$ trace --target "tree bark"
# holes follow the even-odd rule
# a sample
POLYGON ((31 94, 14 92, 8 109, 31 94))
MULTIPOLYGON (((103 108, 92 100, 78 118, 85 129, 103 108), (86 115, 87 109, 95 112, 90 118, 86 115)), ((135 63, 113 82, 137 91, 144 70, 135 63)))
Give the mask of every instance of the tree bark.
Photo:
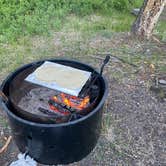
POLYGON ((149 38, 151 37, 154 27, 157 22, 159 17, 163 10, 165 5, 166 5, 166 0, 144 0, 144 2, 139 14, 131 29, 134 34, 138 36, 139 36, 150 39, 149 38))

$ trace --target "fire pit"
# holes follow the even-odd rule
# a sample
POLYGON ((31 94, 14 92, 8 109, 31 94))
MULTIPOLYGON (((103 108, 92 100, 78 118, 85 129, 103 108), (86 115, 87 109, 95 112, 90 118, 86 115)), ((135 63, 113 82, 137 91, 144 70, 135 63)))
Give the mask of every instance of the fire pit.
MULTIPOLYGON (((44 164, 66 164, 81 160, 83 158, 92 151, 96 144, 100 133, 101 126, 102 110, 107 94, 108 90, 106 82, 102 75, 93 68, 85 64, 78 62, 70 60, 60 60, 56 59, 52 60, 47 60, 49 61, 91 72, 99 76, 94 79, 94 85, 97 85, 99 88, 99 92, 97 98, 93 99, 88 107, 88 114, 86 111, 85 116, 80 116, 71 120, 65 121, 56 125, 53 121, 48 121, 48 115, 45 117, 36 116, 20 112, 19 107, 17 107, 18 102, 17 96, 21 96, 24 94, 20 94, 13 96, 13 91, 17 92, 16 89, 25 88, 21 84, 25 78, 39 66, 45 62, 44 60, 29 64, 26 65, 18 69, 14 72, 8 76, 1 86, 1 90, 5 95, 8 99, 8 101, 1 98, 1 104, 2 108, 6 111, 8 116, 14 139, 18 147, 21 152, 25 152, 37 161, 44 164)), ((66 95, 61 93, 57 96, 54 96, 50 102, 50 106, 54 106, 54 100, 60 100, 59 96, 66 98, 69 96, 63 96, 66 95)), ((70 104, 68 105, 78 109, 82 108, 82 103, 88 103, 90 99, 86 98, 84 101, 79 101, 79 103, 76 107, 70 104)), ((28 92, 32 87, 30 86, 26 86, 28 92)), ((86 109, 83 109, 83 113, 86 109)), ((72 101, 75 100, 73 97, 72 101)))

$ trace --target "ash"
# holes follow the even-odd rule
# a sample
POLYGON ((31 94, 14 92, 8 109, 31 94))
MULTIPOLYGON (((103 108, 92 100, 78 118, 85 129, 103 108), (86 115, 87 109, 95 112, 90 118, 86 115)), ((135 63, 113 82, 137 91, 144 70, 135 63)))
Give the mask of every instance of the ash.
POLYGON ((40 107, 48 110, 50 109, 49 106, 48 101, 50 98, 51 97, 55 95, 59 94, 59 92, 54 90, 43 87, 39 88, 35 88, 29 91, 26 95, 22 97, 20 101, 19 100, 18 105, 21 109, 34 114, 40 115, 44 115, 45 114, 40 111, 39 110, 40 107))

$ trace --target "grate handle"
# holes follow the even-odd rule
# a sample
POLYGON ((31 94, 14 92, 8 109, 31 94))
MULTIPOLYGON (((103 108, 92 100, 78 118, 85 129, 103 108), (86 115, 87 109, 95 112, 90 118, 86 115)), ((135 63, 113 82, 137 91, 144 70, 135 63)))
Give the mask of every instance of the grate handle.
POLYGON ((109 61, 110 59, 110 55, 107 55, 104 60, 100 70, 100 77, 102 75, 103 71, 103 70, 105 66, 109 61))

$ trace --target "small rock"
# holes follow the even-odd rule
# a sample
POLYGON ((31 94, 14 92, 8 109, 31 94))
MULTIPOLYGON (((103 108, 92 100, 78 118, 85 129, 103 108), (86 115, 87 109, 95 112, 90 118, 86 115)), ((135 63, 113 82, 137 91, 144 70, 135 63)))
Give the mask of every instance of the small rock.
POLYGON ((140 12, 140 8, 136 8, 134 9, 130 12, 136 16, 138 16, 139 12, 140 12))
POLYGON ((162 84, 166 85, 166 80, 162 79, 161 79, 157 81, 161 84, 162 84))

